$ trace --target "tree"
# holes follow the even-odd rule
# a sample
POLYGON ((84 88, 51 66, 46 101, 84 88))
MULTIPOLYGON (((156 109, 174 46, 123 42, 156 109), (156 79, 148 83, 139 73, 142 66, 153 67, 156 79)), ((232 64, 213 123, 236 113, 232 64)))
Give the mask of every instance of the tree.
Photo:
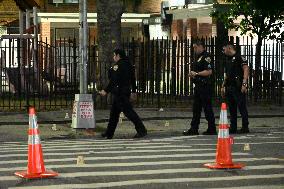
POLYGON ((115 48, 122 48, 121 39, 121 19, 122 15, 126 10, 127 5, 133 5, 133 11, 137 11, 138 7, 142 0, 97 0, 97 12, 98 44, 98 49, 99 51, 98 56, 101 66, 99 83, 99 87, 104 87, 107 82, 107 70, 112 62, 113 52, 115 48))
POLYGON ((98 36, 98 56, 101 67, 100 73, 99 86, 104 87, 107 82, 107 70, 111 64, 112 60, 113 49, 116 48, 121 47, 121 17, 124 11, 123 1, 118 0, 97 0, 97 16, 98 22, 97 20, 98 36))
POLYGON ((281 31, 281 29, 284 25, 284 2, 280 0, 270 0, 269 2, 265 0, 224 0, 225 3, 227 3, 226 8, 222 8, 225 4, 214 3, 217 9, 211 13, 211 16, 217 19, 222 21, 228 29, 235 29, 241 31, 241 35, 248 34, 252 37, 257 36, 256 52, 255 57, 255 69, 254 80, 255 98, 257 98, 260 84, 259 82, 261 74, 261 47, 264 39, 275 39, 283 41, 284 39, 284 31, 281 31), (242 16, 242 21, 238 24, 236 24, 235 21, 239 16, 242 16))

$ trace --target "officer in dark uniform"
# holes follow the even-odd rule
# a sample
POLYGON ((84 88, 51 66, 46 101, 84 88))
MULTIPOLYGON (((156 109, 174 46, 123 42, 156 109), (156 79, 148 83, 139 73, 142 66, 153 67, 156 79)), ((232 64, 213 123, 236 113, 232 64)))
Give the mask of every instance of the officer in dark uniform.
POLYGON ((123 112, 128 119, 134 123, 137 133, 133 138, 138 138, 143 137, 147 135, 147 131, 144 125, 141 120, 137 114, 134 110, 130 102, 130 98, 136 97, 136 92, 135 71, 134 67, 127 58, 124 51, 125 50, 117 49, 114 52, 114 57, 113 57, 115 64, 110 68, 109 73, 109 83, 105 89, 100 91, 99 94, 103 96, 107 95, 107 93, 111 92, 113 96, 113 101, 111 109, 109 121, 108 126, 106 132, 101 135, 108 139, 112 139, 118 122, 120 113, 123 112))
POLYGON ((208 129, 202 134, 207 135, 213 135, 217 134, 216 132, 215 119, 212 107, 211 99, 212 97, 210 77, 213 67, 211 58, 208 52, 205 51, 205 44, 201 41, 196 41, 193 45, 194 51, 197 56, 196 61, 192 64, 192 68, 190 73, 190 77, 191 77, 195 85, 194 92, 193 113, 193 117, 191 123, 191 128, 188 130, 183 132, 184 135, 198 135, 199 133, 198 131, 199 127, 202 108, 204 109, 205 116, 208 123, 208 129))
POLYGON ((249 69, 247 61, 244 57, 241 56, 239 52, 238 53, 236 47, 233 43, 229 42, 228 44, 223 47, 223 53, 227 56, 227 60, 225 67, 225 77, 224 81, 222 85, 221 92, 223 97, 226 96, 228 102, 230 114, 230 118, 231 124, 229 130, 230 134, 241 133, 249 133, 248 124, 249 126, 248 117, 248 113, 246 105, 246 100, 247 86, 249 74, 249 69), (237 130, 237 108, 239 108, 240 113, 242 117, 242 128, 239 130, 237 130))

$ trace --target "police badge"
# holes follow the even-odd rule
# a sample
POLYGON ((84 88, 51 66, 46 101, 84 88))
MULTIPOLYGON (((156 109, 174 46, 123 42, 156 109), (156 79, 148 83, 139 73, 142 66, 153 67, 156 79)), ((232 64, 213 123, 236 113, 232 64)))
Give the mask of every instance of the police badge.
POLYGON ((206 57, 205 60, 206 62, 211 63, 211 58, 210 57, 206 57))
POLYGON ((114 65, 113 68, 114 71, 117 71, 118 67, 118 65, 114 65))

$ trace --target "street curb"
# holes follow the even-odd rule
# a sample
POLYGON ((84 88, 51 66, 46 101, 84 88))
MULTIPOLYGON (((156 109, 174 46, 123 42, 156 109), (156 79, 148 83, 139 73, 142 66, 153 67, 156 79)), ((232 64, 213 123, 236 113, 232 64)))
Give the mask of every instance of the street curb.
MULTIPOLYGON (((161 120, 177 120, 192 119, 192 116, 188 116, 190 117, 155 117, 141 118, 143 122, 144 121, 161 120)), ((65 124, 72 123, 72 120, 50 120, 42 121, 38 120, 38 124, 65 124)), ((249 118, 260 118, 258 119, 265 118, 271 118, 284 117, 284 115, 250 115, 249 118)), ((0 126, 5 125, 24 125, 28 124, 28 120, 27 122, 0 122, 0 126)), ((96 123, 104 123, 108 122, 109 119, 100 119, 96 120, 96 123)), ((215 116, 215 118, 219 118, 219 116, 215 116)), ((238 118, 241 118, 241 116, 238 116, 238 118)), ((204 119, 206 118, 204 117, 200 117, 204 119)))

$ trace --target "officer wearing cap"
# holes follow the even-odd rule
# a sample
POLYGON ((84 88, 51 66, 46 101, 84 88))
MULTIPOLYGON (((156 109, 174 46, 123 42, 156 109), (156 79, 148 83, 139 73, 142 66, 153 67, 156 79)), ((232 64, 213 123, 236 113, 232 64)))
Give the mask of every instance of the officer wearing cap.
POLYGON ((128 119, 134 123, 137 133, 133 138, 138 138, 143 137, 147 135, 147 131, 144 125, 141 120, 137 114, 134 110, 130 102, 130 98, 136 98, 136 90, 135 71, 134 67, 127 58, 123 49, 115 49, 113 59, 115 63, 109 70, 109 82, 106 88, 98 93, 102 96, 108 95, 106 94, 111 92, 113 96, 113 100, 110 115, 108 126, 106 132, 102 134, 102 137, 106 137, 108 139, 112 139, 116 128, 118 123, 120 113, 123 112, 128 119))
POLYGON ((191 71, 189 75, 192 79, 194 84, 195 84, 193 100, 193 117, 191 123, 191 128, 188 130, 183 132, 184 135, 198 135, 199 133, 198 131, 199 127, 202 108, 204 109, 205 117, 208 122, 208 129, 202 134, 207 135, 213 135, 217 134, 216 132, 215 119, 212 107, 211 101, 212 97, 210 77, 212 74, 213 65, 212 64, 212 60, 209 53, 205 51, 205 44, 201 41, 196 41, 193 45, 194 52, 197 57, 195 62, 192 65, 191 71))
POLYGON ((228 102, 229 108, 231 125, 229 130, 230 134, 241 133, 249 133, 249 129, 248 127, 249 123, 248 118, 248 113, 246 103, 246 96, 248 84, 249 70, 248 64, 246 59, 237 51, 236 46, 230 42, 224 46, 223 49, 224 54, 227 56, 227 61, 225 65, 225 78, 221 90, 221 95, 226 97, 228 102), (242 118, 242 128, 239 130, 237 130, 237 109, 238 107, 242 118))

